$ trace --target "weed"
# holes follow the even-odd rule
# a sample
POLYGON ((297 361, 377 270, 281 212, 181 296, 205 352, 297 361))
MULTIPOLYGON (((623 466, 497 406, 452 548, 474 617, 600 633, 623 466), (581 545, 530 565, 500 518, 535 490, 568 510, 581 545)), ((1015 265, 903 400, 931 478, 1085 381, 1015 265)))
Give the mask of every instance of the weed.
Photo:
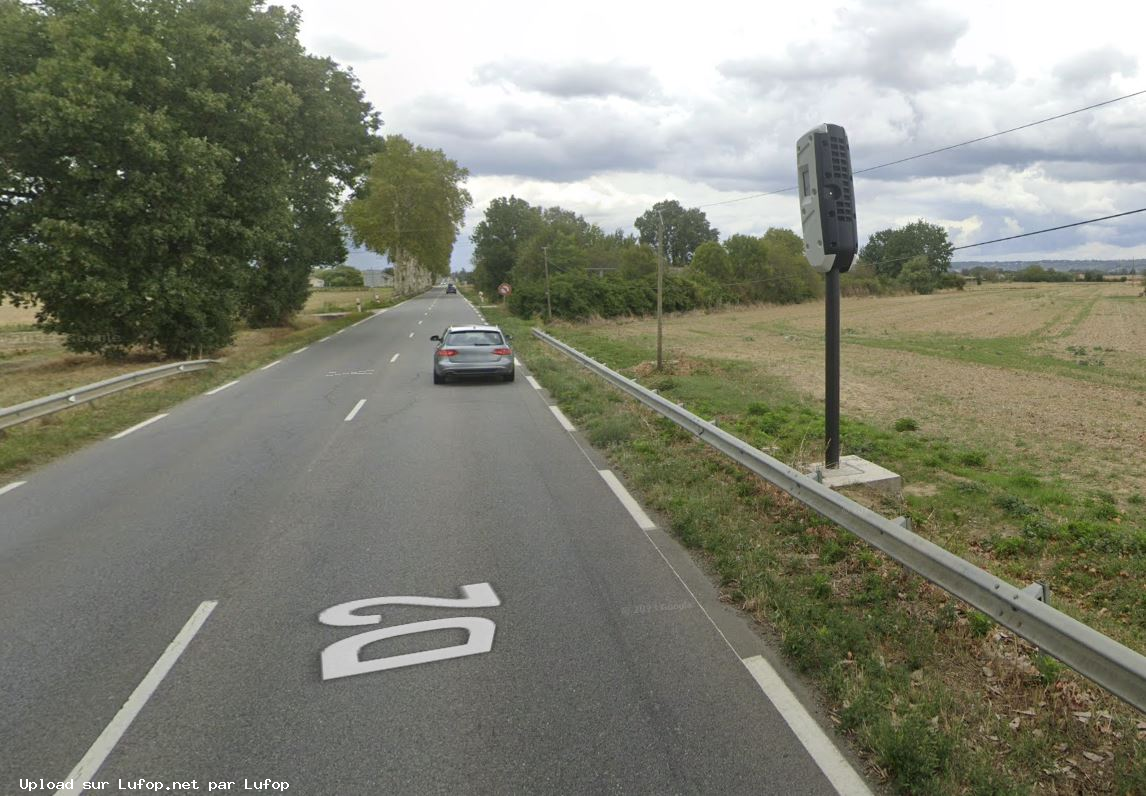
POLYGON ((898 418, 894 424, 895 431, 899 432, 916 431, 919 427, 918 423, 913 418, 898 418))
POLYGON ((987 487, 981 483, 976 481, 960 481, 955 484, 954 489, 958 492, 965 494, 982 494, 988 491, 987 487))
POLYGON ((1041 515, 1033 515, 1025 518, 1022 529, 1022 535, 1029 539, 1049 540, 1055 538, 1058 534, 1058 526, 1052 521, 1046 517, 1041 515))
POLYGON ((1023 536, 997 538, 994 542, 993 549, 996 556, 1003 559, 1035 554, 1042 549, 1041 543, 1035 538, 1023 536))
POLYGON ((881 723, 872 735, 877 758, 881 764, 893 772, 893 783, 900 793, 923 793, 931 791, 935 779, 947 766, 954 744, 952 739, 917 712, 912 712, 897 727, 889 721, 881 723))
POLYGON ((587 437, 594 446, 605 448, 626 442, 638 431, 638 424, 634 418, 626 414, 613 414, 596 418, 590 422, 586 430, 587 437))
POLYGON ((958 618, 955 601, 947 600, 938 613, 933 623, 933 628, 937 631, 944 631, 954 626, 958 618))
POLYGON ((1051 686, 1056 683, 1064 670, 1064 666, 1058 660, 1046 655, 1040 654, 1035 656, 1034 660, 1034 664, 1044 685, 1051 686))
POLYGON ((1015 517, 1025 517, 1037 512, 1037 509, 1019 498, 1011 495, 1001 495, 993 501, 994 505, 1000 508, 1009 515, 1015 517))
POLYGON ((981 638, 986 636, 995 623, 987 615, 977 611, 970 611, 967 616, 969 628, 973 636, 981 638))
POLYGON ((958 455, 957 460, 959 464, 969 467, 975 467, 977 468, 985 466, 987 459, 986 453, 980 451, 964 451, 958 455))
POLYGON ((847 554, 846 548, 834 540, 829 540, 820 553, 820 559, 826 564, 834 564, 846 558, 847 554))

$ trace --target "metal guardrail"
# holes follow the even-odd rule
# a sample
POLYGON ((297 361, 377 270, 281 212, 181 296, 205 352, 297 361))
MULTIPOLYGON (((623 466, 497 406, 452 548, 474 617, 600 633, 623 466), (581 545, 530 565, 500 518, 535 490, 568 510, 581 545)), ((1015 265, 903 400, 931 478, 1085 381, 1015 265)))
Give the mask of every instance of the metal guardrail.
POLYGON ((1019 588, 1000 579, 829 488, 614 371, 538 329, 532 330, 535 337, 554 347, 790 495, 818 513, 845 528, 900 563, 991 618, 1146 714, 1146 657, 1040 601, 1034 590, 1019 588))
POLYGON ((0 430, 13 426, 106 396, 125 389, 172 375, 205 369, 219 360, 205 359, 177 363, 173 363, 126 374, 95 383, 5 408, 0 408, 0 430))

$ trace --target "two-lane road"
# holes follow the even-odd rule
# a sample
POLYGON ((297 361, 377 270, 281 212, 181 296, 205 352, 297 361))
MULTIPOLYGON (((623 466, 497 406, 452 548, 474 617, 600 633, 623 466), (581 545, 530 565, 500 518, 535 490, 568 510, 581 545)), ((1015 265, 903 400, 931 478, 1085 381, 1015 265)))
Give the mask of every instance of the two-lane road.
POLYGON ((201 793, 288 782, 291 793, 829 793, 864 787, 833 749, 814 759, 790 728, 797 709, 776 710, 743 660, 759 654, 750 632, 727 638, 708 615, 717 610, 710 585, 658 531, 647 532, 618 498, 594 462, 525 379, 431 384, 429 335, 479 317, 465 300, 437 288, 195 399, 118 439, 108 439, 30 475, 21 487, 0 494, 0 793, 20 793, 22 783, 58 783, 74 772, 113 793, 131 783, 195 783, 201 793), (377 605, 328 611, 361 599, 377 605))

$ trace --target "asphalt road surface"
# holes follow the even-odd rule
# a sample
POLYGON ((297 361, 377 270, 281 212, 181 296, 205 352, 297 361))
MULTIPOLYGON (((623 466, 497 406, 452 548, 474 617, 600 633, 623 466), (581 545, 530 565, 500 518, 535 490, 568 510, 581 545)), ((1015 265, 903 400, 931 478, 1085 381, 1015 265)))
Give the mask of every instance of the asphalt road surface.
POLYGON ((85 782, 104 792, 265 792, 285 787, 293 794, 618 793, 818 794, 862 791, 862 783, 823 736, 816 756, 815 727, 797 706, 767 695, 763 645, 737 616, 718 604, 711 584, 665 534, 627 509, 600 471, 604 466, 559 420, 520 368, 517 380, 432 384, 430 335, 479 317, 469 302, 438 287, 220 389, 181 404, 156 421, 60 460, 0 496, 0 793, 79 791, 85 782))

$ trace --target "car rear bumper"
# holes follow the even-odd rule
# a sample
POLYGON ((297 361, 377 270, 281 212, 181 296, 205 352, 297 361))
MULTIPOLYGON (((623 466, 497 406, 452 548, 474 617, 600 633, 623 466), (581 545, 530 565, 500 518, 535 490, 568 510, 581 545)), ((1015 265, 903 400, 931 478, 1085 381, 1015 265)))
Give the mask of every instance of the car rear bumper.
POLYGON ((474 363, 439 361, 435 362, 434 371, 439 376, 476 376, 509 375, 514 372, 514 363, 511 357, 501 361, 495 362, 474 363))

